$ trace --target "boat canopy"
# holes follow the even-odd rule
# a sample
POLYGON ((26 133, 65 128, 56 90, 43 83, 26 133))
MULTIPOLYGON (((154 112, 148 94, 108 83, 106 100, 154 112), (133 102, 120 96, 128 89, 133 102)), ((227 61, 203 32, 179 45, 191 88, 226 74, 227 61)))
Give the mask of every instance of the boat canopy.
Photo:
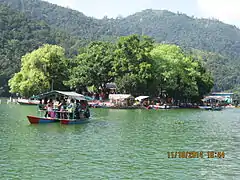
POLYGON ((43 98, 53 96, 60 95, 64 95, 69 97, 72 98, 79 100, 86 100, 85 96, 81 94, 75 93, 77 92, 67 91, 59 91, 56 90, 48 92, 38 95, 39 98, 43 98))
POLYGON ((133 99, 134 97, 132 95, 128 94, 109 94, 109 99, 112 100, 118 100, 129 99, 133 99))
POLYGON ((149 96, 139 96, 134 99, 136 100, 141 101, 145 99, 149 98, 149 96))

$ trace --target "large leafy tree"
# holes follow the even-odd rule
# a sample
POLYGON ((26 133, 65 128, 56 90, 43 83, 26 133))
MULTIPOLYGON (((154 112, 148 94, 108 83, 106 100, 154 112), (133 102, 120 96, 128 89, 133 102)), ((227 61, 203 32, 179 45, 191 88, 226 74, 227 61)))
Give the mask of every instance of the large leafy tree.
POLYGON ((158 75, 159 81, 158 85, 160 93, 164 91, 169 96, 179 100, 193 99, 196 100, 201 98, 205 94, 209 92, 213 86, 213 81, 210 75, 206 71, 202 65, 201 61, 195 59, 191 56, 185 54, 181 48, 175 45, 167 45, 165 44, 157 46, 152 50, 151 54, 154 59, 158 65, 158 75))
POLYGON ((111 43, 107 42, 91 42, 88 47, 84 48, 86 49, 81 49, 81 51, 79 55, 75 58, 71 64, 69 80, 64 83, 66 84, 73 87, 78 87, 95 86, 96 88, 100 87, 104 90, 106 86, 106 84, 113 81, 114 77, 111 75, 112 65, 115 56, 114 55, 115 45, 111 43))
POLYGON ((49 45, 47 44, 32 52, 22 57, 21 62, 21 71, 17 73, 9 80, 10 92, 15 93, 19 93, 23 96, 27 96, 28 97, 34 94, 40 93, 50 89, 51 85, 56 88, 62 89, 63 87, 62 81, 66 78, 67 74, 67 69, 65 56, 65 52, 63 48, 56 45, 49 45))
POLYGON ((153 48, 154 43, 152 39, 146 36, 142 37, 135 35, 130 35, 132 36, 121 37, 117 43, 117 47, 115 51, 115 55, 116 57, 113 65, 113 69, 112 73, 116 78, 116 83, 119 90, 126 93, 139 94, 148 94, 152 90, 151 86, 155 80, 154 73, 155 68, 154 63, 150 55, 150 53, 153 48))

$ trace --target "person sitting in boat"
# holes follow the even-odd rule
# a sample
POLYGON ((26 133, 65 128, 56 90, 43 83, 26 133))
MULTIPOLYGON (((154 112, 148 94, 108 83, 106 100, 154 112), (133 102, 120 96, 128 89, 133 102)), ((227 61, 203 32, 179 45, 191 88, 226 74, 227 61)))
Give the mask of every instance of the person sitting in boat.
POLYGON ((72 99, 71 98, 70 103, 67 108, 67 110, 69 113, 69 119, 73 119, 74 118, 73 114, 74 116, 74 111, 76 107, 74 99, 72 99))
POLYGON ((88 118, 90 117, 90 113, 89 106, 86 100, 85 104, 86 102, 86 109, 84 113, 84 115, 87 119, 88 118))
POLYGON ((60 110, 61 118, 62 119, 66 119, 67 117, 65 116, 67 116, 65 112, 66 110, 66 103, 65 99, 62 99, 61 104, 60 110))
POLYGON ((86 117, 89 118, 90 117, 90 113, 89 108, 87 101, 82 100, 80 101, 81 107, 81 112, 85 118, 86 117))
POLYGON ((53 105, 53 101, 51 98, 48 102, 47 107, 47 111, 45 116, 46 118, 46 114, 49 118, 50 117, 54 118, 53 105))
POLYGON ((75 119, 80 119, 80 113, 81 109, 79 100, 76 100, 76 106, 74 111, 75 119))
POLYGON ((48 98, 46 97, 45 96, 43 104, 46 105, 48 104, 48 98))
POLYGON ((42 99, 40 99, 40 102, 38 106, 39 110, 44 110, 45 109, 45 105, 42 103, 42 99))
POLYGON ((56 117, 56 118, 60 118, 60 114, 61 104, 62 106, 60 99, 58 98, 57 97, 54 105, 54 109, 57 110, 56 117))
POLYGON ((56 98, 55 102, 54 100, 54 105, 53 109, 56 110, 58 110, 59 98, 56 98))

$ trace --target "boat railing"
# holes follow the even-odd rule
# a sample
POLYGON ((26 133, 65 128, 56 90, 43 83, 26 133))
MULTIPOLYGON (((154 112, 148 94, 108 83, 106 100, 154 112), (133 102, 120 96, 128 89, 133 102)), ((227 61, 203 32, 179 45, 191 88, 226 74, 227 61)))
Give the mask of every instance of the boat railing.
POLYGON ((50 115, 50 118, 62 119, 73 120, 85 118, 84 114, 87 112, 85 110, 81 110, 79 113, 79 116, 76 117, 76 115, 74 111, 70 111, 66 110, 60 111, 56 109, 51 110, 53 111, 49 111, 46 109, 39 109, 38 112, 39 112, 41 117, 49 117, 50 115))

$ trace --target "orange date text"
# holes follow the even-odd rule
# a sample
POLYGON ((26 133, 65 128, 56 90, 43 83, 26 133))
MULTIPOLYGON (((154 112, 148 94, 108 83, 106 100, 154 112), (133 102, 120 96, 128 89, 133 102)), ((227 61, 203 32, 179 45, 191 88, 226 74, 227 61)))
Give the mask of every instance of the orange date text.
POLYGON ((221 152, 209 151, 205 153, 201 151, 197 152, 198 151, 181 151, 177 152, 167 152, 168 158, 205 158, 203 157, 212 158, 223 158, 225 157, 225 153, 223 152, 221 152))

